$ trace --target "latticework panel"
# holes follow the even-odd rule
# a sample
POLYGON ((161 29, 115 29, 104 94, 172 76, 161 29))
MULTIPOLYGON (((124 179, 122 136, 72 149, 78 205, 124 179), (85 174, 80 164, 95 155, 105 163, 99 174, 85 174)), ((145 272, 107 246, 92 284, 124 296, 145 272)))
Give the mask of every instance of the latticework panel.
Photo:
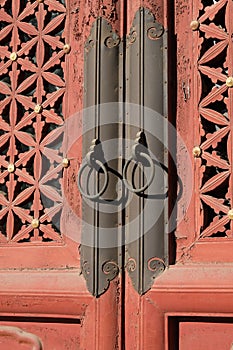
POLYGON ((1 168, 0 179, 0 231, 0 244, 18 242, 62 242, 62 237, 59 228, 62 206, 62 194, 60 177, 62 179, 62 154, 61 149, 64 118, 64 102, 66 89, 65 78, 65 55, 70 49, 65 37, 66 11, 65 1, 61 0, 28 1, 24 0, 0 0, 0 7, 0 131, 0 164, 1 168))
POLYGON ((198 174, 197 179, 198 196, 197 200, 196 213, 197 218, 196 223, 197 240, 208 239, 223 239, 232 238, 233 234, 232 225, 233 211, 231 211, 233 204, 232 167, 232 124, 233 80, 232 76, 233 72, 233 58, 232 27, 231 14, 233 10, 233 5, 232 1, 222 0, 217 1, 213 0, 204 0, 199 2, 199 16, 198 21, 192 22, 193 30, 198 30, 198 71, 197 94, 199 125, 197 129, 197 146, 194 150, 194 156, 197 156, 195 170, 198 174))

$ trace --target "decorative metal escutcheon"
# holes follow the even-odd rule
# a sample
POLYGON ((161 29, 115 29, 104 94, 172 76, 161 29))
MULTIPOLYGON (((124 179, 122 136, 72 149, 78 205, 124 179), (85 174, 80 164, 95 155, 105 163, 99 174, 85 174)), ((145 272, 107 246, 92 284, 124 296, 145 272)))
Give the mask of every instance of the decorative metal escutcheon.
POLYGON ((148 152, 146 146, 146 140, 144 132, 141 131, 137 133, 134 145, 132 147, 132 154, 131 156, 125 164, 124 168, 123 169, 123 177, 124 183, 128 190, 134 193, 141 193, 145 191, 151 184, 154 178, 155 174, 155 169, 153 161, 148 152), (150 174, 149 178, 146 183, 142 187, 138 188, 135 188, 132 183, 131 184, 127 178, 127 171, 131 161, 135 161, 138 165, 138 163, 143 164, 144 159, 145 160, 149 163, 150 169, 150 174))
POLYGON ((98 140, 94 139, 86 156, 84 162, 81 167, 78 174, 77 181, 78 186, 79 190, 83 197, 93 200, 100 198, 100 197, 105 191, 108 185, 108 178, 109 180, 108 173, 106 167, 102 161, 98 159, 99 157, 98 153, 100 149, 100 143, 98 140), (96 194, 92 194, 88 193, 88 183, 87 186, 87 190, 84 189, 82 183, 82 176, 86 168, 89 168, 89 171, 96 171, 98 175, 99 171, 102 171, 104 175, 104 183, 102 187, 96 194))
POLYGON ((168 167, 167 152, 167 133, 166 120, 168 115, 167 108, 167 30, 149 8, 141 7, 136 13, 127 39, 126 50, 126 101, 130 104, 137 105, 133 112, 131 107, 126 108, 125 118, 127 126, 127 136, 131 141, 138 130, 144 131, 138 133, 135 142, 131 148, 123 172, 124 184, 133 195, 126 209, 127 223, 134 223, 126 228, 125 238, 126 242, 125 267, 135 290, 141 295, 147 292, 153 285, 155 280, 166 268, 168 264, 167 243, 168 207, 167 201, 168 185, 167 171, 168 167))
POLYGON ((82 238, 80 248, 81 271, 91 294, 98 297, 105 293, 111 281, 116 278, 122 269, 126 269, 133 286, 140 295, 146 293, 153 284, 155 279, 166 269, 167 259, 165 230, 166 232, 166 206, 164 194, 167 186, 162 165, 167 166, 165 147, 166 132, 155 117, 152 121, 152 126, 146 114, 147 108, 165 116, 167 115, 165 107, 167 83, 166 76, 167 39, 166 30, 149 9, 140 7, 136 14, 130 31, 121 39, 118 34, 104 18, 99 17, 94 21, 90 35, 85 45, 84 62, 84 109, 96 106, 91 113, 90 123, 83 117, 83 162, 77 177, 78 188, 83 197, 93 201, 82 200, 82 238), (117 148, 113 150, 119 152, 119 160, 117 154, 113 160, 107 156, 109 150, 105 148, 106 161, 102 149, 109 140, 119 140, 117 148), (124 110, 114 108, 106 114, 104 106, 110 103, 116 103, 120 101, 126 102, 124 110), (128 140, 133 140, 136 133, 136 138, 129 155, 124 148, 126 144, 124 137, 128 140), (129 201, 125 208, 123 202, 116 201, 119 193, 129 201), (153 128, 162 135, 162 141, 153 136, 153 128), (139 107, 132 114, 131 107, 136 105, 139 107), (147 227, 153 217, 158 219, 147 227), (121 159, 127 159, 123 169, 121 159), (84 132, 87 125, 89 132, 84 132), (102 146, 99 141, 93 139, 101 140, 102 146))

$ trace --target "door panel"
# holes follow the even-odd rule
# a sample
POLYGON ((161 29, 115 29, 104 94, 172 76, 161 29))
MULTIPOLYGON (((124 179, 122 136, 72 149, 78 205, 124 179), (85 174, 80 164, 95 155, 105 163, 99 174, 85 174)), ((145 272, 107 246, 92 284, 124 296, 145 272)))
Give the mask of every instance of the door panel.
POLYGON ((200 323, 181 322, 179 328, 180 345, 179 348, 180 350, 191 349, 197 348, 201 350, 210 350, 214 348, 217 350, 223 349, 224 350, 229 350, 232 348, 233 326, 232 324, 218 323, 200 323))
MULTIPOLYGON (((197 1, 189 8, 190 30, 186 33, 186 38, 190 37, 190 45, 186 47, 181 41, 179 49, 185 53, 187 63, 183 62, 188 70, 188 77, 189 83, 184 81, 185 72, 181 72, 181 78, 187 89, 189 85, 190 94, 189 101, 183 102, 189 108, 194 108, 192 112, 194 127, 188 139, 186 131, 191 127, 187 125, 179 126, 181 134, 189 149, 193 162, 192 174, 194 181, 194 191, 188 214, 188 227, 184 226, 187 220, 183 220, 176 234, 178 238, 177 250, 178 260, 182 261, 205 262, 231 262, 232 232, 231 210, 232 206, 231 175, 230 167, 232 159, 231 144, 232 140, 231 127, 228 120, 232 113, 232 41, 230 37, 232 30, 232 24, 229 17, 232 10, 232 1, 220 1, 216 3, 212 0, 208 5, 203 1, 197 1), (213 257, 211 246, 215 252, 213 257), (194 63, 191 68, 189 61, 194 63), (220 75, 216 76, 217 71, 220 75)), ((178 126, 184 121, 182 114, 178 112, 178 126)), ((177 16, 177 26, 180 31, 179 19, 177 16)))
MULTIPOLYGON (((233 307, 232 271, 232 140, 231 129, 233 73, 232 68, 232 0, 171 1, 96 1, 66 0, 18 1, 2 0, 0 6, 0 129, 0 206, 0 280, 0 342, 6 349, 12 341, 15 347, 19 338, 34 339, 34 347, 64 349, 185 349, 194 347, 231 349, 233 307), (145 111, 149 106, 176 126, 177 136, 174 141, 166 126, 149 119, 145 111), (179 225, 168 236, 168 217, 177 201, 176 218, 179 225), (173 147, 177 169, 173 170, 167 150, 173 147), (146 225, 162 208, 161 215, 147 233, 146 225), (98 193, 103 186, 99 201, 84 198, 89 194, 98 193), (111 139, 116 139, 114 158, 109 157, 111 139), (109 102, 118 106, 109 111, 100 104, 109 102), (114 214, 106 215, 105 209, 110 207, 117 202, 114 214), (113 227, 114 235, 105 237, 101 232, 113 227), (137 108, 126 107, 118 101, 137 104, 137 108), (159 198, 150 198, 149 189, 155 191, 159 198), (132 201, 124 208, 123 196, 132 201), (79 190, 77 184, 77 175, 81 172, 79 190), (142 170, 136 169, 134 162, 141 164, 142 170), (151 199, 152 203, 149 211, 145 206, 151 199), (157 161, 151 160, 151 152, 155 154, 157 161), (160 137, 152 137, 156 129, 160 137), (153 174, 147 187, 145 181, 153 174), (93 174, 96 178, 86 185, 93 174), (137 193, 137 187, 145 188, 137 193)), ((25 350, 31 345, 25 340, 21 344, 25 350)))
POLYGON ((68 240, 62 232, 60 219, 63 215, 61 187, 55 188, 60 183, 54 178, 63 179, 63 154, 59 148, 63 138, 63 124, 68 115, 67 104, 68 86, 69 86, 67 73, 70 63, 67 57, 70 51, 69 34, 67 27, 68 19, 64 2, 56 3, 47 2, 43 3, 34 2, 28 3, 4 1, 1 10, 1 44, 4 49, 1 54, 1 118, 2 122, 1 163, 2 172, 1 183, 1 242, 2 260, 1 267, 15 268, 58 267, 69 265, 77 266, 76 245, 68 240), (56 246, 62 257, 60 261, 55 258, 56 246), (31 260, 26 252, 27 247, 35 258, 31 260), (41 246, 44 252, 40 255, 41 246), (49 258, 46 265, 46 254, 49 258))
MULTIPOLYGON (((1 171, 0 218, 1 222, 0 265, 1 286, 0 293, 1 310, 0 315, 2 325, 16 327, 26 332, 33 333, 40 337, 43 349, 111 349, 121 342, 120 310, 119 306, 121 302, 120 279, 116 280, 101 301, 94 299, 88 291, 80 267, 80 257, 78 249, 81 238, 81 230, 80 219, 82 215, 81 197, 77 187, 77 175, 82 159, 82 144, 81 111, 83 107, 84 58, 85 44, 91 30, 91 26, 97 17, 105 15, 114 26, 117 20, 119 10, 118 5, 111 5, 106 1, 100 6, 99 2, 51 0, 37 1, 7 1, 1 1, 0 18, 0 50, 1 60, 0 64, 1 154, 0 159, 1 171), (102 315, 107 308, 113 312, 106 314, 104 330, 100 326, 102 315), (95 329, 93 338, 85 331, 93 325, 95 329)), ((9 349, 8 337, 5 341, 9 349)))
POLYGON ((74 350, 80 347, 80 324, 78 320, 66 319, 49 319, 19 318, 17 323, 17 318, 13 321, 9 319, 2 320, 0 326, 0 345, 2 350, 6 350, 10 348, 30 350, 42 350, 47 348, 51 348, 59 350, 69 349, 74 350))
POLYGON ((178 193, 182 184, 182 193, 179 197, 176 193, 177 209, 176 217, 178 224, 174 232, 174 236, 170 233, 169 265, 161 275, 156 278, 151 289, 141 297, 134 291, 131 280, 126 276, 126 329, 129 335, 126 339, 126 348, 131 349, 184 349, 216 347, 232 349, 232 319, 226 319, 232 316, 232 271, 231 236, 232 232, 231 205, 232 200, 231 189, 231 126, 230 122, 232 111, 232 60, 231 22, 229 18, 232 1, 176 1, 168 6, 166 15, 168 19, 169 43, 168 52, 169 62, 168 66, 169 78, 169 118, 173 123, 175 112, 177 136, 175 148, 177 173, 170 172, 170 200, 174 200, 174 187, 178 193), (177 68, 177 72, 171 76, 173 63, 177 68), (176 260, 172 259, 172 246, 176 252, 176 260), (183 153, 184 145, 188 148, 183 153), (171 18, 174 14, 174 24, 171 18))

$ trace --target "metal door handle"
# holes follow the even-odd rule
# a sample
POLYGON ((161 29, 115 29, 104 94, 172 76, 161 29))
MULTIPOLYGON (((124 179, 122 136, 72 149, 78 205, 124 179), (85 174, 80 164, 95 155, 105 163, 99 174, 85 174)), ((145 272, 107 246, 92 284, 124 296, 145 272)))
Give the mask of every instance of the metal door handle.
POLYGON ((93 195, 86 193, 83 188, 81 182, 81 178, 84 171, 88 166, 91 170, 95 169, 92 167, 87 163, 83 164, 80 169, 78 174, 78 178, 77 181, 79 190, 83 197, 94 200, 95 199, 99 198, 105 191, 107 187, 108 183, 108 173, 106 168, 102 162, 98 160, 95 160, 95 163, 103 170, 104 174, 104 184, 99 192, 93 195))
POLYGON ((19 343, 24 343, 33 345, 32 346, 32 350, 43 350, 41 341, 38 336, 37 336, 34 334, 26 332, 19 328, 10 326, 0 326, 0 337, 4 337, 4 336, 8 337, 11 336, 11 337, 16 339, 19 343))
POLYGON ((97 143, 97 140, 93 140, 90 149, 85 158, 85 162, 80 168, 78 173, 77 182, 78 187, 81 194, 85 198, 93 200, 99 198, 105 191, 108 185, 109 178, 107 169, 106 168, 104 164, 100 160, 96 159, 95 155, 97 143), (90 168, 90 170, 94 170, 96 168, 95 165, 97 165, 103 171, 104 175, 104 183, 102 187, 97 194, 89 194, 83 189, 82 182, 82 175, 84 171, 86 168, 90 168))
POLYGON ((139 132, 135 141, 135 143, 132 148, 132 156, 127 160, 123 169, 123 180, 125 185, 128 190, 134 193, 141 193, 145 191, 151 184, 154 178, 155 174, 155 169, 153 161, 149 154, 148 154, 144 151, 145 147, 143 144, 143 139, 145 139, 145 136, 143 132, 139 132), (134 188, 132 184, 128 181, 127 176, 127 171, 130 164, 133 159, 136 163, 140 163, 142 162, 138 159, 140 158, 144 158, 149 162, 150 168, 151 169, 150 176, 147 182, 143 187, 139 188, 134 188))

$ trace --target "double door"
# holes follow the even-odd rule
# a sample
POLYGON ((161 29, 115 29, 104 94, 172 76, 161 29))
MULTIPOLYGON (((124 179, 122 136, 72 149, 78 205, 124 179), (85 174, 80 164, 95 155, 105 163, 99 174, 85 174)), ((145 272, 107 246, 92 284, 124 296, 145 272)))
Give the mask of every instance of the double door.
POLYGON ((109 1, 53 0, 21 1, 2 0, 0 4, 0 130, 0 188, 0 271, 1 277, 0 300, 0 348, 72 350, 77 349, 184 349, 201 348, 231 349, 233 341, 232 330, 232 207, 231 132, 233 75, 232 68, 232 24, 229 18, 233 7, 231 0, 161 1, 109 1))

